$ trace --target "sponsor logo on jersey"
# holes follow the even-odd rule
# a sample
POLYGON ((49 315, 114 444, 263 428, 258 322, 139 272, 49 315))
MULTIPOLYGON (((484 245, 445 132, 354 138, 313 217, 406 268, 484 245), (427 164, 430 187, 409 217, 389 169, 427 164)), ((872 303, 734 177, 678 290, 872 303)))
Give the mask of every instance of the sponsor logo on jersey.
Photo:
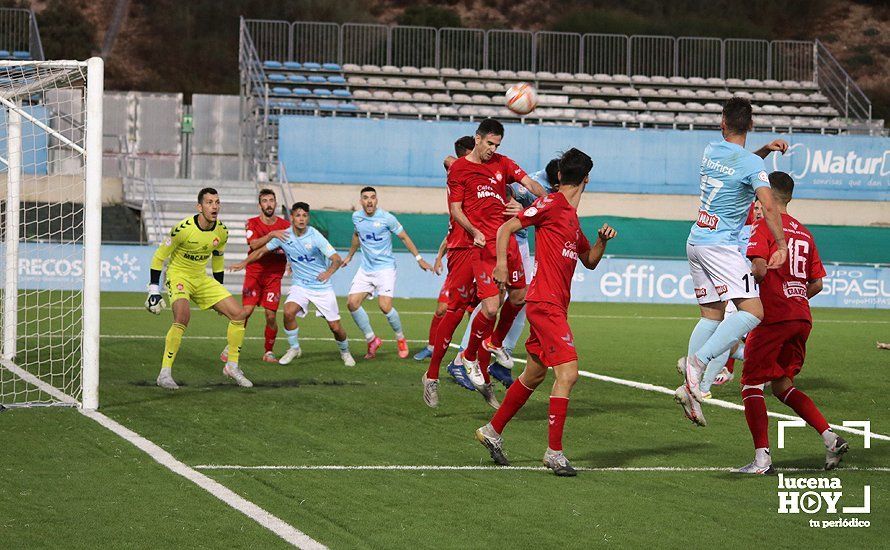
POLYGON ((211 256, 208 254, 193 254, 185 253, 182 257, 187 260, 198 262, 204 262, 211 256))
POLYGON ((487 185, 477 188, 477 198, 481 199, 489 197, 496 198, 503 204, 503 197, 491 187, 487 185))
POLYGON ((214 238, 213 242, 212 243, 213 247, 217 247, 218 246, 220 242, 219 238, 214 238))
POLYGON ((567 241, 564 243, 564 247, 562 251, 562 256, 568 258, 572 260, 577 260, 578 256, 577 249, 577 243, 572 241, 567 241))
POLYGON ((715 286, 715 289, 719 295, 725 294, 728 290, 728 289, 727 285, 717 285, 719 286, 715 286))
POLYGON ((524 215, 527 217, 531 217, 535 216, 538 212, 538 209, 533 206, 525 210, 524 215))
POLYGON ((712 231, 717 229, 720 220, 719 216, 707 212, 701 209, 698 214, 698 218, 695 224, 700 227, 708 229, 712 231))
POLYGON ((736 170, 730 167, 726 166, 722 164, 718 161, 713 160, 706 156, 703 156, 702 162, 702 166, 707 168, 713 170, 723 173, 723 174, 731 176, 735 174, 736 170))
POLYGON ((706 296, 708 291, 704 288, 695 288, 694 290, 696 298, 702 298, 706 296))
POLYGON ((495 177, 495 179, 499 182, 503 179, 503 175, 499 172, 496 172, 495 177))
POLYGON ((184 285, 182 283, 178 283, 177 286, 177 290, 182 291, 184 290, 184 285))
POLYGON ((807 288, 806 284, 800 281, 783 281, 783 291, 786 298, 807 298, 807 288))
POLYGON ((761 171, 758 173, 758 177, 762 182, 769 183, 768 175, 765 171, 761 171))

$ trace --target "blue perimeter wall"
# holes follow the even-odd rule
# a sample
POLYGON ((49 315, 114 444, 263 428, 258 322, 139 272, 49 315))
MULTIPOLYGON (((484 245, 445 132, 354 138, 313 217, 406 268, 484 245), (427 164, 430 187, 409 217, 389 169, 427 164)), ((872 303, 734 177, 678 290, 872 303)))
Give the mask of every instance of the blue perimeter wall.
MULTIPOLYGON (((476 123, 450 121, 390 120, 297 116, 285 116, 280 119, 279 154, 291 182, 441 187, 445 180, 442 158, 453 153, 453 142, 461 136, 474 133, 476 123)), ((654 194, 698 194, 701 156, 707 142, 723 139, 718 131, 697 131, 551 126, 508 124, 500 152, 514 159, 529 172, 540 170, 558 152, 576 146, 594 158, 594 166, 588 191, 654 194)), ((780 170, 789 172, 797 181, 796 198, 890 201, 890 138, 862 136, 833 136, 810 134, 778 135, 757 133, 748 135, 748 148, 753 150, 780 136, 792 145, 784 157, 772 153, 766 160, 767 171, 780 170)))
MULTIPOLYGON (((694 290, 686 261, 618 258, 605 257, 595 271, 589 271, 579 264, 573 277, 572 290, 573 300, 585 302, 678 303, 696 304, 694 290)), ((827 275, 824 281, 824 290, 812 302, 814 306, 871 309, 890 309, 890 267, 833 265, 826 265, 827 275)), ((83 275, 82 248, 76 245, 21 243, 18 274, 20 289, 71 290, 81 288, 83 275)), ((129 245, 103 245, 101 249, 101 291, 134 292, 133 305, 141 305, 148 281, 150 263, 156 247, 129 245)), ((398 252, 396 258, 398 271, 397 296, 408 298, 436 298, 445 277, 421 271, 410 254, 398 252)), ((335 274, 332 280, 337 296, 347 296, 352 278, 361 262, 355 261, 335 274)), ((3 255, 0 255, 0 283, 4 274, 3 255)), ((287 277, 283 287, 290 287, 287 277)), ((341 257, 347 251, 340 250, 341 257)))

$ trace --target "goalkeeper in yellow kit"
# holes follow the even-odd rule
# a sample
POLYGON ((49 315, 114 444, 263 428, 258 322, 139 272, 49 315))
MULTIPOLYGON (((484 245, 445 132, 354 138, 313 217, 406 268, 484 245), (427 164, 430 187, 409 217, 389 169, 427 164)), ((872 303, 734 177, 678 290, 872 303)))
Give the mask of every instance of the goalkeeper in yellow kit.
POLYGON ((169 259, 166 272, 166 287, 173 311, 173 323, 166 336, 162 367, 157 379, 157 386, 168 389, 179 389, 172 376, 172 366, 180 346, 183 334, 190 318, 190 301, 202 309, 212 308, 230 319, 227 332, 228 360, 223 370, 224 374, 234 379, 241 387, 251 387, 252 383, 244 375, 238 365, 239 356, 244 337, 246 313, 240 304, 223 285, 224 265, 223 255, 228 237, 228 231, 224 224, 217 219, 220 207, 219 195, 214 188, 203 188, 198 195, 197 214, 175 225, 156 251, 151 264, 149 293, 145 306, 151 313, 159 314, 166 305, 160 293, 159 284, 164 262, 169 259), (207 261, 212 259, 213 278, 206 274, 207 261))

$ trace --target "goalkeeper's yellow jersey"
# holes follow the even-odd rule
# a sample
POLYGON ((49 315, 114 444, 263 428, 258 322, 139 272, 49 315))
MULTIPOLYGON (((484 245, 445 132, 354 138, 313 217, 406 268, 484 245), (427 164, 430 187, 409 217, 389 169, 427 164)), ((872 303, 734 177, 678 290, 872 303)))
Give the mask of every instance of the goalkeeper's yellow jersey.
POLYGON ((224 262, 223 255, 228 237, 228 231, 226 227, 221 221, 217 220, 213 228, 206 230, 201 229, 197 222, 198 214, 183 220, 172 228, 170 233, 159 246, 154 255, 151 265, 151 269, 159 270, 163 269, 165 260, 170 259, 167 270, 183 275, 206 276, 206 267, 208 260, 212 258, 212 271, 216 273, 224 271, 224 262))

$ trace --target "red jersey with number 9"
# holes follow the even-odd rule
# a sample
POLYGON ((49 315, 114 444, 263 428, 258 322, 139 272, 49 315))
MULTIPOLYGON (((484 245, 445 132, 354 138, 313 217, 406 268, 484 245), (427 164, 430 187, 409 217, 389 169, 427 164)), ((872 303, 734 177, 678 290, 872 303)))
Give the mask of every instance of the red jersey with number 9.
MULTIPOLYGON (((774 270, 769 270, 760 284, 760 297, 764 310, 763 324, 794 320, 812 321, 807 294, 807 282, 826 276, 826 272, 819 256, 813 237, 807 228, 786 212, 781 215, 784 235, 788 246, 788 257, 784 265, 774 270)), ((764 220, 759 220, 753 228, 747 251, 748 258, 761 258, 767 261, 778 248, 772 234, 764 220)))

